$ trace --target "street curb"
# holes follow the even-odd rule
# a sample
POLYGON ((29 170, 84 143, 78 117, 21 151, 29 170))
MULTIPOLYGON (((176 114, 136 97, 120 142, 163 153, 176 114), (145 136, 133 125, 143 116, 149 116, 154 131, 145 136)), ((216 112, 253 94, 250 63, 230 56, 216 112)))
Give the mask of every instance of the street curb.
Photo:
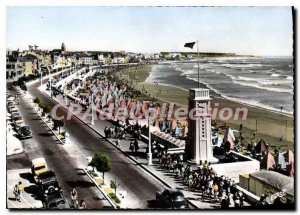
MULTIPOLYGON (((124 155, 130 159, 145 171, 159 181, 165 186, 169 188, 172 188, 169 184, 160 178, 145 167, 144 166, 144 165, 138 162, 135 158, 131 156, 127 153, 122 150, 118 147, 110 140, 106 138, 99 132, 81 119, 77 116, 71 113, 72 115, 73 116, 74 116, 89 127, 90 128, 97 134, 103 138, 112 145, 124 155)), ((191 200, 186 199, 190 205, 194 207, 194 208, 198 208, 195 204, 190 201, 191 200)), ((43 91, 42 92, 58 104, 61 104, 58 102, 53 98, 48 95, 43 91)), ((65 110, 69 112, 67 108, 66 107, 61 105, 61 107, 65 109, 65 110)))
POLYGON ((41 115, 39 115, 37 111, 35 109, 29 101, 29 104, 36 114, 37 115, 38 115, 40 119, 45 123, 43 124, 47 124, 46 125, 55 136, 62 145, 66 144, 65 143, 61 141, 61 140, 54 131, 54 130, 50 128, 50 126, 46 123, 48 122, 45 122, 41 115))
POLYGON ((96 182, 90 175, 87 171, 86 169, 82 169, 86 174, 89 178, 95 185, 100 191, 102 194, 114 208, 115 209, 119 208, 120 207, 116 204, 115 204, 113 200, 111 200, 111 198, 107 195, 109 194, 106 194, 96 182))

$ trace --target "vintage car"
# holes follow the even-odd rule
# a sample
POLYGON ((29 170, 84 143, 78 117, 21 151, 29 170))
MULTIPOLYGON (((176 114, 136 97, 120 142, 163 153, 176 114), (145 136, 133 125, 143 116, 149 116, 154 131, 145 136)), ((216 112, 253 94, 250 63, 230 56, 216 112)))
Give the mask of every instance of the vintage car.
POLYGON ((32 138, 32 133, 29 126, 25 125, 23 125, 19 127, 18 131, 18 135, 20 139, 32 138))
POLYGON ((62 192, 55 192, 48 195, 47 195, 44 202, 43 203, 45 209, 71 209, 70 205, 68 204, 63 195, 62 192))
POLYGON ((18 112, 14 112, 11 114, 11 118, 15 117, 16 116, 20 116, 22 115, 18 112))
POLYGON ((19 120, 14 121, 13 125, 15 129, 18 133, 19 136, 19 129, 24 126, 25 126, 24 121, 21 119, 19 120))
POLYGON ((36 183, 38 182, 38 177, 40 174, 48 171, 47 166, 45 159, 41 157, 42 158, 39 158, 32 160, 32 166, 31 168, 32 174, 36 183))
POLYGON ((164 208, 170 208, 175 209, 175 208, 179 209, 183 209, 188 208, 188 204, 185 198, 183 193, 180 190, 176 189, 166 189, 161 192, 157 192, 156 195, 156 200, 161 207, 164 208))
POLYGON ((18 109, 13 105, 14 106, 10 106, 8 109, 9 113, 19 112, 18 111, 18 109))
POLYGON ((54 172, 50 170, 50 171, 43 172, 38 175, 37 180, 37 184, 39 189, 39 193, 42 197, 47 196, 55 192, 62 192, 62 188, 61 188, 54 172))
POLYGON ((15 114, 11 116, 12 123, 15 124, 16 121, 21 120, 22 120, 22 118, 20 114, 15 114))

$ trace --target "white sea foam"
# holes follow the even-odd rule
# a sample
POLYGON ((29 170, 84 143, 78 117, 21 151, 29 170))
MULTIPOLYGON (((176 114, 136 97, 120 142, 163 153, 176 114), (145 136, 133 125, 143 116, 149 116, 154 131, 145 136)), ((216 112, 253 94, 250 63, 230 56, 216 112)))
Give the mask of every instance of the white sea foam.
POLYGON ((223 66, 227 68, 249 68, 258 67, 262 67, 262 65, 260 64, 220 64, 223 66))
MULTIPOLYGON (((258 107, 263 108, 276 112, 280 112, 281 110, 268 105, 263 104, 261 103, 257 100, 246 100, 238 98, 234 98, 230 96, 226 95, 210 85, 210 84, 205 82, 201 80, 201 83, 205 84, 207 88, 208 88, 218 94, 222 96, 221 97, 225 98, 229 100, 234 101, 239 103, 248 105, 258 107)), ((291 111, 283 110, 283 112, 289 115, 293 115, 293 111, 291 111)), ((187 78, 196 82, 198 82, 196 78, 188 77, 187 78)))
POLYGON ((261 85, 258 83, 251 82, 239 81, 233 81, 233 83, 238 84, 244 86, 254 87, 255 88, 262 89, 270 91, 285 93, 293 94, 293 89, 285 89, 281 88, 271 87, 273 85, 268 86, 267 84, 267 86, 261 85))
POLYGON ((236 77, 240 80, 249 81, 257 81, 260 79, 247 77, 241 76, 236 77))
MULTIPOLYGON (((271 69, 272 70, 267 70, 268 64, 265 70, 257 69, 258 68, 251 69, 251 67, 259 67, 266 64, 259 65, 255 63, 251 64, 234 64, 226 63, 229 61, 224 61, 219 63, 215 62, 215 65, 219 67, 221 65, 227 64, 228 67, 233 65, 242 69, 242 71, 233 69, 232 70, 220 69, 214 68, 213 62, 204 62, 200 64, 200 72, 203 77, 200 81, 210 89, 225 98, 238 102, 260 107, 268 109, 274 111, 280 112, 281 111, 274 107, 278 107, 279 105, 277 101, 274 101, 274 106, 273 107, 262 104, 258 101, 253 101, 256 99, 256 95, 251 96, 250 101, 246 100, 247 96, 243 100, 238 98, 234 92, 230 94, 231 89, 227 90, 220 88, 219 90, 214 88, 219 86, 214 78, 217 77, 221 84, 227 84, 231 85, 232 90, 234 91, 234 84, 242 85, 247 87, 251 87, 263 90, 277 92, 279 96, 285 96, 279 93, 288 93, 293 95, 293 76, 287 75, 285 70, 271 69), (224 74, 232 80, 230 80, 221 78, 224 74), (249 77, 248 78, 248 74, 250 73, 254 74, 249 77), (208 76, 206 76, 206 73, 213 73, 208 76), (240 65, 245 66, 240 68, 240 65), (215 74, 222 74, 219 76, 215 74)), ((178 64, 161 65, 161 67, 170 67, 166 69, 175 69, 181 72, 180 75, 184 76, 188 79, 193 81, 198 82, 198 79, 195 74, 197 74, 197 65, 195 61, 194 63, 190 63, 190 66, 178 64)), ((179 86, 173 86, 176 84, 165 82, 167 83, 159 83, 159 85, 171 86, 182 89, 179 83, 179 86)), ((241 90, 239 96, 243 97, 243 91, 241 86, 236 86, 236 88, 241 90)), ((287 106, 288 110, 292 109, 289 103, 287 106)), ((286 111, 285 112, 290 114, 294 113, 286 111)), ((159 71, 162 68, 158 68, 159 71)), ((155 65, 154 67, 159 66, 155 65)))
POLYGON ((272 76, 270 77, 279 77, 280 75, 281 74, 274 73, 270 75, 272 76))

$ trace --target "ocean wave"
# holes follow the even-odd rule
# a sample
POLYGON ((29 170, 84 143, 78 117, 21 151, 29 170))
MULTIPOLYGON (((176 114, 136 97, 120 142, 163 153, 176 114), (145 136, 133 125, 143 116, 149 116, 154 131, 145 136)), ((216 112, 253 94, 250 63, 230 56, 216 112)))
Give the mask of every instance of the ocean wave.
POLYGON ((235 80, 238 79, 234 76, 230 74, 226 74, 226 76, 228 76, 231 80, 235 80))
MULTIPOLYGON (((209 67, 213 64, 209 63, 206 63, 208 64, 201 63, 200 65, 199 63, 199 68, 202 69, 211 68, 209 67)), ((192 67, 197 69, 198 67, 198 65, 197 64, 192 67)))
POLYGON ((270 75, 272 76, 270 77, 278 77, 282 75, 275 73, 274 73, 270 75))
POLYGON ((264 65, 260 64, 221 64, 221 66, 223 66, 227 68, 250 68, 257 67, 261 67, 264 65))
POLYGON ((258 83, 254 83, 237 81, 233 81, 234 84, 238 84, 244 86, 253 87, 255 88, 262 89, 270 91, 285 93, 288 93, 293 95, 293 89, 285 89, 281 88, 271 87, 273 85, 266 85, 268 86, 261 85, 258 83))
POLYGON ((185 76, 195 74, 198 72, 194 70, 188 70, 176 69, 183 72, 182 73, 181 76, 187 75, 185 76))
POLYGON ((255 78, 246 77, 242 76, 241 76, 236 77, 240 80, 249 81, 256 81, 256 82, 260 80, 261 79, 255 78))
MULTIPOLYGON (((231 96, 226 95, 208 83, 201 80, 201 83, 205 85, 209 89, 220 95, 220 96, 229 100, 234 101, 238 103, 244 104, 257 107, 264 108, 273 111, 277 112, 281 112, 282 111, 278 108, 277 108, 264 104, 257 100, 248 100, 237 98, 235 98, 231 96)), ((285 114, 293 115, 293 111, 283 110, 282 112, 287 113, 285 114)), ((190 80, 194 80, 192 81, 198 82, 196 78, 188 77, 186 77, 190 80)))

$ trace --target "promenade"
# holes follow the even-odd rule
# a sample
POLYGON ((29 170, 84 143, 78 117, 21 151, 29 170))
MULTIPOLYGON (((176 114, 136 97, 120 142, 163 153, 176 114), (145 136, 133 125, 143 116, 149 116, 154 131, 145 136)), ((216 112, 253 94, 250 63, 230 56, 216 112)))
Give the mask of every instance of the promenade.
MULTIPOLYGON (((206 198, 202 199, 201 192, 189 189, 187 185, 183 184, 182 179, 176 176, 176 174, 162 167, 159 163, 158 159, 153 159, 153 164, 148 166, 148 160, 146 156, 146 150, 149 145, 144 142, 139 140, 139 150, 137 153, 133 152, 129 149, 130 143, 133 139, 132 135, 126 134, 126 139, 120 140, 120 145, 116 147, 116 139, 111 138, 107 139, 107 141, 137 164, 146 172, 157 179, 163 184, 167 187, 176 188, 182 191, 191 204, 191 205, 200 209, 211 209, 220 208, 220 203, 210 198, 206 198)), ((75 116, 84 123, 94 131, 102 138, 105 136, 104 129, 108 126, 114 126, 113 122, 107 120, 95 119, 92 125, 92 116, 84 117, 83 116, 85 112, 81 112, 75 116)), ((60 94, 55 97, 52 97, 53 100, 59 104, 68 111, 69 106, 66 105, 66 100, 60 94)), ((50 97, 50 91, 47 91, 45 86, 43 86, 38 89, 50 97)), ((231 194, 230 201, 230 207, 234 207, 234 203, 231 194)), ((71 139, 70 143, 72 146, 72 137, 69 138, 71 139)), ((68 103, 71 101, 69 99, 68 103)))

